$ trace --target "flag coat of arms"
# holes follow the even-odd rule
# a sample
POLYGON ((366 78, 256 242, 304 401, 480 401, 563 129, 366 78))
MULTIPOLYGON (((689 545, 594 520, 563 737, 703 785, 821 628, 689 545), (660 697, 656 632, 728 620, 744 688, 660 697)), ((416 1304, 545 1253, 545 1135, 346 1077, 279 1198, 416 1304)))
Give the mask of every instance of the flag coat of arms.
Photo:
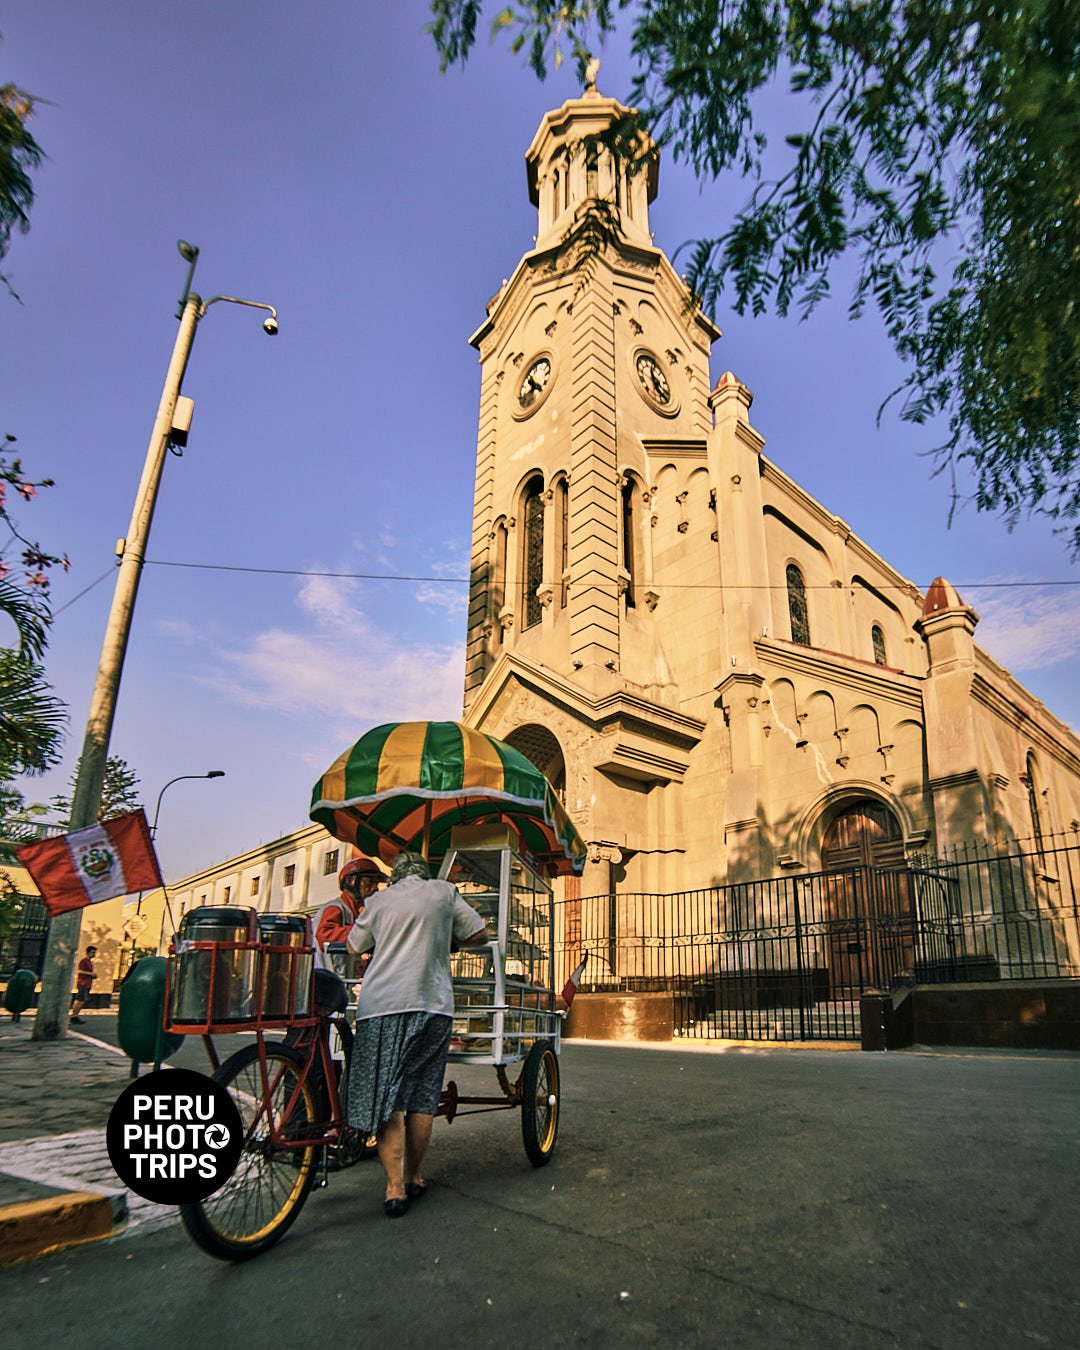
POLYGON ((144 811, 140 810, 60 836, 24 845, 16 851, 19 862, 25 866, 41 895, 47 914, 51 917, 137 891, 153 889, 163 884, 144 811))

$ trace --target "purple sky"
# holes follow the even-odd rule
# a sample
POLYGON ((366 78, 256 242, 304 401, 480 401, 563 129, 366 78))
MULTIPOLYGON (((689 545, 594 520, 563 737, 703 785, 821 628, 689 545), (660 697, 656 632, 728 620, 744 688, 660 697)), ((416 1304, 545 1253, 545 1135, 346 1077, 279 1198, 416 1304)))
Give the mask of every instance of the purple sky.
MULTIPOLYGON (((9 0, 0 14, 0 82, 13 80, 46 100, 33 129, 46 151, 30 235, 17 238, 5 263, 24 304, 1 298, 0 431, 16 434, 28 471, 58 484, 18 516, 25 530, 73 559, 70 574, 55 581, 56 620, 47 671, 72 713, 65 763, 45 779, 21 784, 29 800, 44 800, 66 784, 79 749, 111 591, 114 540, 125 533, 170 350, 185 269, 174 247, 181 236, 201 247, 196 289, 272 302, 280 309, 280 336, 268 341, 255 312, 219 304, 202 323, 183 390, 197 402, 189 450, 166 466, 111 745, 138 773, 149 812, 168 778, 221 767, 224 780, 176 784, 162 807, 159 852, 171 880, 304 824, 312 782, 341 750, 377 721, 459 715, 465 587, 456 583, 352 582, 160 566, 169 563, 466 577, 480 371, 467 339, 536 232, 522 158, 543 113, 579 91, 570 70, 541 86, 514 58, 482 38, 467 70, 440 77, 422 0, 383 4, 338 0, 190 0, 181 7, 145 0, 9 0)), ((875 317, 850 325, 838 296, 809 323, 714 314, 725 335, 713 351, 713 378, 729 367, 754 390, 753 422, 767 439, 766 453, 919 586, 944 573, 984 617, 976 638, 1068 723, 1080 725, 1078 588, 975 589, 1001 580, 1078 580, 1048 522, 1028 522, 1009 535, 999 520, 967 510, 947 529, 947 483, 931 478, 930 435, 875 412, 902 375, 875 317)), ((722 227, 745 196, 738 181, 700 187, 685 168, 665 160, 650 224, 669 254, 688 237, 722 227)), ((619 97, 630 85, 626 61, 607 53, 598 84, 619 97)))

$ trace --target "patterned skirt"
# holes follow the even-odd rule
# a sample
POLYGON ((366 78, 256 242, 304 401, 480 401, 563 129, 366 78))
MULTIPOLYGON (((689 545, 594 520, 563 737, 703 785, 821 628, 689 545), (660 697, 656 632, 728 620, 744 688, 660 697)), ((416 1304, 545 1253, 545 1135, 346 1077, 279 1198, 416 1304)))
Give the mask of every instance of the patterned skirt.
POLYGON ((442 1088, 452 1026, 451 1016, 422 1012, 409 1012, 359 1020, 356 1025, 347 1096, 348 1124, 365 1135, 374 1134, 395 1110, 435 1113, 442 1088))

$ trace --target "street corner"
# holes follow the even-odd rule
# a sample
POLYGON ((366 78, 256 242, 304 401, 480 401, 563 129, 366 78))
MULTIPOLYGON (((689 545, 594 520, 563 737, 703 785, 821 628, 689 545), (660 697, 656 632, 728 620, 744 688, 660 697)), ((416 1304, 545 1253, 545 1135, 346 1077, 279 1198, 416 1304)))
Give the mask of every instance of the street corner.
POLYGON ((36 1259, 63 1249, 114 1236, 127 1221, 127 1198, 122 1192, 108 1194, 86 1191, 64 1192, 0 1205, 0 1269, 36 1259))

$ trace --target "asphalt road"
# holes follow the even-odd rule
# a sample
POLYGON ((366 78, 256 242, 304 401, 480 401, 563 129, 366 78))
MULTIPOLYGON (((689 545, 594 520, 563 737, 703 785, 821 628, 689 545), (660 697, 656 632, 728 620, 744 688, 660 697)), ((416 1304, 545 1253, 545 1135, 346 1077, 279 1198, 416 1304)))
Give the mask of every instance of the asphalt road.
MULTIPOLYGON (((547 1347, 664 1345, 682 1347, 1072 1346, 1080 1339, 1078 1160, 1080 1153, 1080 1058, 767 1050, 715 1053, 568 1045, 563 1052, 562 1124, 555 1158, 542 1170, 527 1164, 516 1113, 502 1112, 437 1123, 428 1171, 433 1191, 400 1222, 383 1218, 378 1164, 363 1162, 312 1196, 291 1232, 273 1251, 243 1266, 224 1265, 200 1253, 176 1225, 70 1251, 0 1274, 4 1344, 23 1347, 275 1347, 370 1345, 475 1347, 533 1343, 547 1347)), ((490 1069, 454 1073, 487 1091, 495 1085, 490 1069)))

